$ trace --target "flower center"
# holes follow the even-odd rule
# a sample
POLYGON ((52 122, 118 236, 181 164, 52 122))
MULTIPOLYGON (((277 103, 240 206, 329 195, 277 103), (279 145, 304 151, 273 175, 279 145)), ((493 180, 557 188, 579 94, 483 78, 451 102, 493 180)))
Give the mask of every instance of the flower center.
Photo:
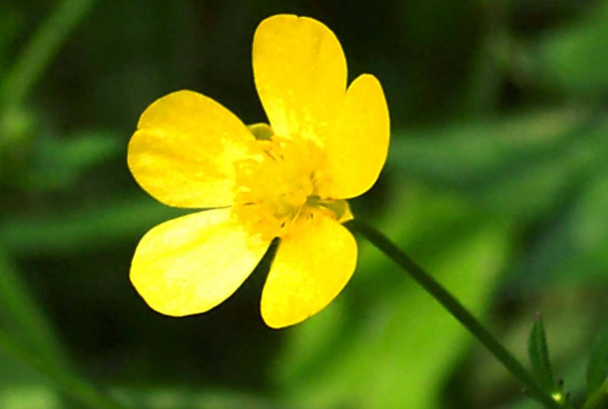
POLYGON ((267 239, 284 236, 296 220, 303 217, 312 217, 314 213, 322 211, 337 219, 341 217, 334 208, 336 202, 318 196, 319 186, 327 180, 322 171, 324 158, 323 152, 314 142, 305 140, 292 140, 275 136, 268 140, 256 140, 256 144, 262 145, 262 153, 251 156, 236 163, 235 202, 231 214, 243 225, 267 239))

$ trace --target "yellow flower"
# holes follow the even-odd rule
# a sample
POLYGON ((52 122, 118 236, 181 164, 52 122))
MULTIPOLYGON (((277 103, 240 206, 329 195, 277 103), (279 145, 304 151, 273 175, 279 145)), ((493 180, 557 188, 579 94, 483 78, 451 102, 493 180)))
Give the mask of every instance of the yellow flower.
POLYGON ((356 267, 357 247, 354 236, 341 224, 352 217, 346 200, 361 195, 375 183, 386 159, 389 140, 389 118, 385 98, 379 81, 370 74, 361 75, 347 88, 346 60, 341 45, 331 30, 314 19, 289 15, 277 15, 264 20, 258 27, 253 40, 253 64, 255 84, 270 125, 258 124, 247 127, 234 114, 212 99, 191 91, 179 91, 159 99, 146 109, 129 144, 128 165, 136 180, 149 194, 167 205, 184 208, 213 209, 195 213, 160 224, 146 233, 136 249, 130 273, 132 283, 151 308, 166 315, 181 316, 208 311, 230 297, 251 273, 276 237, 281 239, 261 297, 261 314, 268 326, 278 328, 296 324, 318 312, 333 300, 348 282, 356 267))

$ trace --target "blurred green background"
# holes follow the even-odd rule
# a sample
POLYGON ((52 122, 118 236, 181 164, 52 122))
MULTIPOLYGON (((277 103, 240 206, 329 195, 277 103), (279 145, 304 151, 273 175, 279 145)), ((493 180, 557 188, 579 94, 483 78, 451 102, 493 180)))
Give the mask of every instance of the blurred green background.
POLYGON ((458 296, 520 359, 525 360, 526 338, 537 310, 544 313, 554 366, 577 402, 584 396, 584 371, 589 349, 608 308, 608 2, 591 0, 427 0, 423 1, 223 0, 3 0, 0 4, 0 378, 0 409, 90 408, 76 392, 85 380, 130 408, 352 409, 534 408, 512 377, 441 308, 385 257, 362 241, 359 267, 349 286, 326 310, 301 325, 281 331, 266 329, 258 313, 266 262, 230 300, 207 314, 177 320, 153 313, 128 283, 129 262, 139 239, 150 227, 184 212, 159 205, 135 184, 126 166, 126 146, 142 111, 156 98, 178 89, 194 89, 223 103, 248 124, 266 119, 253 87, 250 50, 255 26, 267 16, 288 12, 323 20, 338 36, 348 57, 350 79, 370 71, 382 80, 392 115, 392 141, 388 164, 373 191, 351 203, 356 214, 382 230, 458 296))

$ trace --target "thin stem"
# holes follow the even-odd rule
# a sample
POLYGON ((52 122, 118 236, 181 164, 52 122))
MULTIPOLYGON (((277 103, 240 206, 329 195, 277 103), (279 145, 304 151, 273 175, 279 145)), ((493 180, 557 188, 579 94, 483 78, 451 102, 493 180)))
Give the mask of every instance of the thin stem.
POLYGON ((587 401, 583 407, 585 409, 602 408, 608 401, 608 377, 602 384, 593 395, 590 396, 587 401))
POLYGON ((0 349, 20 361, 27 366, 46 376, 59 388, 88 407, 96 409, 125 409, 122 405, 108 396, 100 392, 94 387, 85 381, 71 373, 49 364, 42 359, 21 343, 17 342, 2 332, 0 332, 0 349))
POLYGON ((387 256, 401 267, 436 300, 446 308, 451 315, 455 318, 479 341, 486 347, 503 366, 523 384, 530 396, 542 403, 546 408, 557 409, 562 408, 532 377, 519 361, 515 359, 495 337, 479 323, 471 313, 450 293, 429 274, 408 257, 385 236, 374 228, 358 220, 354 220, 347 222, 346 226, 362 235, 387 256))
POLYGON ((27 45, 0 85, 0 110, 5 112, 20 105, 38 80, 61 45, 75 26, 89 11, 95 0, 63 0, 52 12, 48 18, 40 25, 27 45))

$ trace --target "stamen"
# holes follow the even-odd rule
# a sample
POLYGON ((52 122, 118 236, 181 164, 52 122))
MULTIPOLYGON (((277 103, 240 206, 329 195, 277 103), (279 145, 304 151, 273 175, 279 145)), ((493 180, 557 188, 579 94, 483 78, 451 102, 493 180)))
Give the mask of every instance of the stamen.
POLYGON ((325 158, 322 151, 314 142, 306 140, 291 140, 273 135, 272 140, 256 140, 257 147, 262 146, 261 153, 256 154, 235 164, 236 172, 235 199, 232 214, 238 221, 249 229, 267 239, 284 236, 296 220, 306 217, 312 217, 313 213, 322 212, 340 221, 346 213, 350 214, 347 203, 319 197, 318 187, 327 180, 323 172, 325 158))

